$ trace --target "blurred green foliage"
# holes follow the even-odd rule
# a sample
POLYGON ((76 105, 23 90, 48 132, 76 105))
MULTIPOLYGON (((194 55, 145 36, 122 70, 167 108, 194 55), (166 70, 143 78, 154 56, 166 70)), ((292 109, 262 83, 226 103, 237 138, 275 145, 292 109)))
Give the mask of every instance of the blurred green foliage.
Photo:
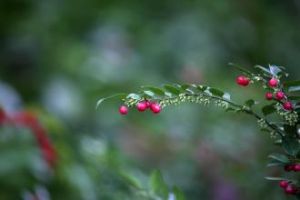
MULTIPOLYGON (((247 67, 257 64, 265 65, 270 63, 285 66, 295 80, 300 74, 299 68, 300 44, 300 3, 295 0, 263 0, 241 1, 235 0, 221 1, 201 0, 174 1, 168 0, 160 1, 76 0, 72 1, 60 0, 1 0, 0 8, 0 104, 8 112, 24 109, 35 110, 46 128, 59 154, 59 164, 51 178, 27 185, 15 177, 22 172, 17 169, 13 177, 7 177, 5 172, 1 173, 0 198, 9 199, 5 194, 22 195, 40 185, 46 188, 52 199, 141 199, 124 178, 122 174, 128 174, 143 182, 147 182, 152 169, 160 169, 169 188, 175 185, 182 189, 189 200, 203 199, 224 200, 245 199, 283 199, 284 195, 278 190, 277 186, 264 180, 264 176, 280 172, 265 169, 266 157, 273 148, 269 136, 259 132, 255 123, 248 117, 224 113, 215 108, 206 108, 190 105, 164 110, 160 116, 154 116, 148 113, 139 114, 133 111, 125 118, 118 115, 117 109, 120 102, 107 102, 96 111, 95 106, 98 99, 121 91, 127 92, 136 90, 138 85, 158 85, 162 83, 183 82, 206 83, 228 91, 233 94, 232 98, 242 102, 249 96, 259 99, 261 88, 253 86, 246 92, 235 86, 234 81, 235 73, 226 63, 235 62, 247 67), (20 189, 18 194, 16 188, 20 189)), ((4 168, 8 162, 16 166, 21 160, 4 152, 13 150, 17 143, 11 145, 3 144, 6 150, 1 152, 0 170, 4 168)), ((24 158, 27 153, 20 150, 24 158)))

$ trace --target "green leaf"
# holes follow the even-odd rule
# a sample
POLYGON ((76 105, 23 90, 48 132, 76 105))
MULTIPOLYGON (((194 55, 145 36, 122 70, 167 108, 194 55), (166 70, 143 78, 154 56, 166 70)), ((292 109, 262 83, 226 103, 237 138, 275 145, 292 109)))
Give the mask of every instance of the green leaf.
POLYGON ((290 81, 284 82, 283 86, 284 84, 284 87, 289 91, 287 92, 291 92, 300 91, 300 80, 295 80, 297 81, 290 81))
POLYGON ((282 145, 284 149, 288 154, 292 156, 296 156, 300 150, 300 145, 297 138, 291 137, 284 137, 282 141, 282 145))
POLYGON ((284 163, 274 160, 270 161, 267 165, 267 167, 281 166, 286 165, 284 163))
MULTIPOLYGON (((142 88, 146 90, 147 91, 149 91, 153 93, 154 95, 159 96, 165 96, 165 92, 161 89, 157 87, 149 86, 143 86, 142 88)), ((145 91, 144 92, 145 94, 145 91)))
POLYGON ((276 110, 275 106, 274 108, 275 103, 272 103, 272 104, 264 106, 262 109, 262 112, 264 115, 265 116, 269 115, 275 112, 276 110))
POLYGON ((233 63, 229 63, 229 65, 234 67, 238 70, 245 74, 245 75, 252 76, 252 73, 244 68, 238 65, 233 63))
POLYGON ((254 100, 252 99, 250 99, 246 101, 245 104, 247 106, 250 108, 254 105, 258 103, 254 100))
POLYGON ((265 179, 273 181, 275 181, 288 180, 286 178, 278 177, 265 177, 265 179))
POLYGON ((161 175, 160 171, 156 170, 152 172, 150 178, 150 188, 153 193, 163 197, 163 199, 166 199, 168 196, 168 188, 166 184, 163 179, 162 175, 161 175))
POLYGON ((175 196, 175 200, 185 200, 185 195, 184 194, 178 187, 174 186, 173 188, 173 192, 175 196))
POLYGON ((170 92, 172 94, 177 96, 181 93, 179 89, 171 85, 167 84, 166 84, 162 87, 164 87, 166 91, 170 92))
POLYGON ((276 154, 272 154, 268 156, 268 157, 281 163, 285 163, 286 164, 290 162, 288 157, 287 156, 283 154, 277 154, 279 153, 276 154))
POLYGON ((203 92, 209 87, 202 85, 197 85, 196 87, 199 91, 203 92))
POLYGON ((142 189, 142 185, 138 179, 133 176, 129 175, 128 172, 120 172, 120 176, 131 186, 138 189, 142 189))
POLYGON ((126 97, 126 94, 122 93, 117 93, 119 94, 115 94, 104 98, 99 99, 96 104, 96 109, 98 109, 101 104, 105 101, 112 98, 119 97, 122 99, 126 97))
POLYGON ((256 68, 263 72, 264 73, 268 75, 272 75, 273 76, 269 69, 266 68, 262 66, 258 65, 254 66, 254 68, 256 68))
POLYGON ((131 93, 127 95, 126 98, 129 99, 141 100, 141 95, 135 93, 131 93))
POLYGON ((300 96, 294 96, 296 95, 292 96, 288 96, 289 99, 292 100, 300 101, 300 96))
POLYGON ((212 95, 220 97, 223 97, 224 93, 224 92, 218 89, 214 88, 208 88, 209 91, 212 95))

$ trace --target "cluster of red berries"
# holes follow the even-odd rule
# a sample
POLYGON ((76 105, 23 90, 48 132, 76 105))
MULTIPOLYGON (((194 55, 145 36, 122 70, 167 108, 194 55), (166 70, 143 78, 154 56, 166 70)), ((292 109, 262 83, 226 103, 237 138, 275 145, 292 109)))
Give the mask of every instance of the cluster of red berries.
POLYGON ((284 189, 285 193, 288 194, 294 195, 298 193, 299 193, 299 191, 297 187, 288 181, 287 180, 283 180, 279 182, 279 186, 284 189))
MULTIPOLYGON (((279 186, 284 189, 285 193, 288 194, 296 194, 300 192, 300 190, 294 185, 289 181, 285 180, 283 180, 279 182, 279 186)), ((290 171, 299 172, 300 170, 300 164, 298 163, 294 164, 288 164, 284 166, 285 171, 290 172, 290 171)))
POLYGON ((16 113, 13 115, 9 115, 6 113, 0 107, 0 126, 5 124, 25 127, 30 129, 34 135, 39 145, 39 147, 45 160, 48 164, 50 167, 54 167, 57 161, 57 157, 56 152, 53 146, 48 137, 45 129, 44 129, 35 115, 29 112, 20 112, 16 113))
MULTIPOLYGON (((149 109, 155 114, 156 114, 160 113, 162 109, 159 103, 155 102, 152 102, 148 100, 143 100, 145 101, 141 101, 136 104, 136 107, 139 112, 143 112, 147 110, 148 109, 149 109)), ((119 112, 121 115, 125 115, 127 114, 129 109, 128 108, 127 106, 123 105, 119 107, 119 112)))
MULTIPOLYGON (((282 104, 283 108, 286 110, 293 110, 293 104, 289 101, 287 101, 286 94, 285 96, 284 92, 279 90, 280 91, 275 92, 275 94, 271 93, 273 92, 268 92, 265 94, 265 98, 268 100, 272 100, 275 99, 279 101, 283 101, 282 104)), ((240 75, 242 76, 238 76, 236 79, 237 84, 246 87, 244 86, 248 86, 250 82, 250 80, 248 77, 244 76, 240 75)), ((279 83, 278 79, 277 79, 273 77, 268 82, 268 86, 271 88, 275 88, 277 87, 279 83)))

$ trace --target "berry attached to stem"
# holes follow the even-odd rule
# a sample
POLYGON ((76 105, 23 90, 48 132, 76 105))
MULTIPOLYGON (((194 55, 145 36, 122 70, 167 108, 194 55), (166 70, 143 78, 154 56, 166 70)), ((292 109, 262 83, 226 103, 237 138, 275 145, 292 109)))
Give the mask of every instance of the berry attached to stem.
POLYGON ((289 111, 293 110, 293 106, 291 102, 289 101, 287 101, 283 103, 283 107, 284 109, 289 111))
POLYGON ((161 107, 158 103, 154 102, 152 104, 151 102, 150 108, 152 112, 156 114, 159 113, 160 113, 161 109, 161 107))
POLYGON ((283 180, 279 182, 279 185, 280 187, 285 189, 289 184, 289 182, 285 180, 283 180))
POLYGON ((275 95, 277 100, 281 100, 285 98, 285 96, 284 92, 280 91, 278 91, 278 93, 277 91, 275 95))
POLYGON ((245 86, 249 85, 250 81, 250 79, 245 76, 241 76, 243 75, 239 76, 236 78, 236 82, 238 85, 245 86))
POLYGON ((138 103, 136 107, 137 107, 138 111, 143 112, 148 108, 147 102, 146 101, 142 101, 138 103))
POLYGON ((121 115, 126 115, 128 112, 128 107, 124 105, 122 105, 121 107, 120 105, 119 112, 121 115))
POLYGON ((293 185, 289 184, 285 189, 286 194, 296 194, 297 192, 297 187, 296 189, 293 185))
POLYGON ((300 170, 300 164, 296 164, 293 166, 293 170, 296 172, 299 172, 300 170))
POLYGON ((265 98, 268 100, 272 100, 273 98, 273 94, 271 92, 267 92, 265 95, 265 98))
POLYGON ((278 80, 277 79, 273 77, 273 78, 270 79, 268 83, 270 85, 268 86, 272 88, 277 87, 278 83, 278 80))

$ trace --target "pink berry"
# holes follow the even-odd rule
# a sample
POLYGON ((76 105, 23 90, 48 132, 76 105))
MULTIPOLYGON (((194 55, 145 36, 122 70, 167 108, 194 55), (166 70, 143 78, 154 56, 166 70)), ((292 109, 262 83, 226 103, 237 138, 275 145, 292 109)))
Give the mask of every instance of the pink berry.
POLYGON ((286 188, 289 184, 289 182, 285 180, 283 180, 279 182, 279 186, 282 188, 286 188))
POLYGON ((281 100, 284 99, 285 95, 282 91, 278 91, 278 93, 277 91, 275 95, 277 100, 281 100))
POLYGON ((296 194, 297 192, 297 190, 293 185, 289 184, 285 189, 286 194, 296 194))
POLYGON ((151 103, 150 108, 151 109, 153 113, 158 114, 156 113, 160 113, 161 109, 161 107, 158 103, 154 102, 155 103, 151 103))
POLYGON ((145 102, 147 101, 141 101, 143 102, 139 102, 137 105, 137 107, 138 111, 142 112, 146 110, 148 107, 147 103, 145 102))
POLYGON ((267 92, 265 95, 265 98, 268 100, 272 100, 273 98, 273 94, 271 92, 267 92))
POLYGON ((300 171, 300 164, 296 164, 293 166, 293 170, 296 172, 300 171))
POLYGON ((269 80, 269 86, 273 88, 273 87, 277 87, 278 83, 278 80, 275 78, 273 78, 269 80))
POLYGON ((149 100, 145 100, 147 107, 148 108, 150 108, 151 102, 149 100))
POLYGON ((286 110, 293 110, 293 106, 291 102, 287 101, 285 103, 284 101, 283 108, 286 110))
POLYGON ((242 76, 238 76, 236 79, 236 82, 238 85, 245 86, 249 85, 250 81, 250 79, 246 77, 241 75, 242 76))
POLYGON ((124 105, 122 105, 121 107, 120 105, 119 112, 121 115, 126 115, 128 112, 128 107, 124 105))

